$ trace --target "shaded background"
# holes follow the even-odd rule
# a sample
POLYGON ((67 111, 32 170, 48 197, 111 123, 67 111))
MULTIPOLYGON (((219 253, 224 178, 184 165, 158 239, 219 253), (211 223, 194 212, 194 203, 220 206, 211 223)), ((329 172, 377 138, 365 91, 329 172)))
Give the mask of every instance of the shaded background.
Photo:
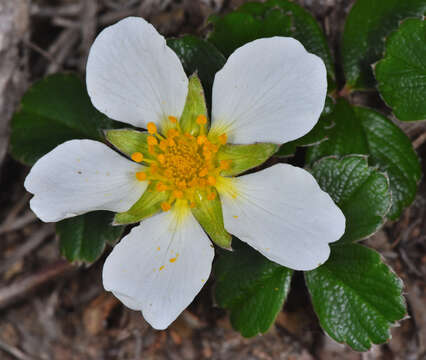
MULTIPOLYGON (((390 223, 365 243, 378 251, 404 281, 409 317, 392 330, 392 339, 389 344, 373 347, 368 353, 360 354, 338 344, 322 333, 300 274, 295 276, 288 299, 274 327, 265 335, 247 340, 231 329, 226 312, 214 307, 211 279, 188 309, 165 331, 154 331, 143 319, 140 314, 123 307, 113 296, 102 289, 101 270, 105 256, 90 266, 70 265, 60 257, 53 225, 41 223, 28 208, 29 195, 23 189, 23 181, 29 169, 7 156, 9 121, 23 93, 34 80, 59 71, 78 71, 83 75, 89 48, 99 30, 129 15, 141 16, 150 21, 164 36, 175 36, 187 33, 204 35, 210 30, 206 20, 209 15, 225 13, 246 1, 238 0, 0 0, 0 359, 61 359, 224 359, 264 360, 287 359, 301 360, 324 359, 390 359, 413 360, 426 358, 426 309, 425 286, 426 265, 425 238, 426 185, 423 180, 419 186, 419 193, 413 205, 405 211, 399 222, 390 223)), ((338 45, 345 17, 354 0, 298 0, 297 2, 313 13, 325 31, 334 55, 338 58, 338 45)), ((398 124, 407 132, 422 160, 424 172, 426 168, 426 122, 398 124)), ((374 106, 389 114, 377 93, 352 94, 352 103, 374 106)))

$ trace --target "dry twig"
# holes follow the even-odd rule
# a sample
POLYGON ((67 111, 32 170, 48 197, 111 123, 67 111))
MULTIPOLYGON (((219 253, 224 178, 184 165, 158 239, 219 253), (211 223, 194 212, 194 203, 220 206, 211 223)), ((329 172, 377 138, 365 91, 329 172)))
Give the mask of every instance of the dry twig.
POLYGON ((15 251, 9 258, 0 265, 0 273, 5 271, 15 263, 21 259, 39 246, 46 238, 54 233, 54 229, 52 225, 49 224, 42 227, 36 232, 23 244, 19 247, 15 251))
POLYGON ((53 263, 38 271, 10 285, 0 289, 0 310, 21 299, 31 291, 44 284, 56 278, 64 275, 75 268, 72 264, 65 260, 58 260, 57 262, 53 263))
POLYGON ((10 345, 0 339, 0 349, 17 359, 20 360, 35 360, 35 358, 33 358, 27 355, 23 352, 17 348, 10 345))

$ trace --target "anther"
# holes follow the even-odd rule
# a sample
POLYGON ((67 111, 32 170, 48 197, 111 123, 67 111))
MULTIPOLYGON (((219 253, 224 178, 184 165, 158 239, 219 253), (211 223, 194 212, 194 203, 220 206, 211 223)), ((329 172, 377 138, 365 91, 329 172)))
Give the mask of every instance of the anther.
POLYGON ((147 141, 148 145, 153 146, 157 145, 158 144, 158 140, 153 136, 151 135, 147 137, 147 141))
POLYGON ((207 122, 207 118, 206 116, 201 114, 202 115, 198 115, 198 117, 196 119, 196 123, 199 125, 205 125, 207 122))
POLYGON ((169 129, 167 132, 167 137, 172 139, 173 138, 179 135, 179 132, 175 129, 169 129))
POLYGON ((144 172, 142 171, 140 172, 136 172, 136 176, 137 180, 142 181, 146 180, 147 176, 148 175, 144 172))
POLYGON ((154 134, 157 132, 157 128, 155 124, 156 123, 150 122, 147 125, 147 129, 150 134, 154 134))
POLYGON ((218 137, 219 141, 219 142, 221 145, 225 145, 227 142, 227 135, 228 134, 224 133, 218 137))
POLYGON ((131 155, 131 159, 136 162, 142 162, 143 158, 143 154, 139 152, 135 152, 131 155))
POLYGON ((165 157, 165 155, 163 154, 159 154, 157 157, 158 161, 162 164, 164 164, 166 160, 165 157))
POLYGON ((162 151, 166 151, 168 146, 168 141, 166 140, 161 140, 159 146, 162 151))
POLYGON ((211 176, 210 175, 207 179, 208 184, 212 186, 215 186, 216 185, 216 181, 215 177, 211 176))
POLYGON ((176 124, 178 119, 174 116, 168 116, 169 121, 175 124, 175 122, 176 124))
POLYGON ((220 163, 220 169, 223 170, 227 170, 229 169, 231 164, 231 160, 221 160, 220 163))
POLYGON ((207 140, 207 137, 204 135, 199 135, 197 138, 197 144, 200 145, 204 144, 207 140))
POLYGON ((159 193, 160 192, 167 190, 167 186, 160 182, 158 184, 157 182, 156 189, 159 193))
POLYGON ((154 163, 153 162, 150 166, 150 172, 152 173, 156 173, 158 170, 158 165, 154 163))
POLYGON ((173 193, 174 197, 176 197, 178 199, 182 199, 184 194, 183 195, 183 191, 179 190, 174 190, 173 193))
POLYGON ((163 202, 161 205, 162 210, 165 212, 169 211, 171 208, 171 204, 167 202, 163 202))
POLYGON ((208 174, 208 170, 207 168, 203 168, 199 173, 199 175, 198 173, 199 177, 204 177, 208 174))

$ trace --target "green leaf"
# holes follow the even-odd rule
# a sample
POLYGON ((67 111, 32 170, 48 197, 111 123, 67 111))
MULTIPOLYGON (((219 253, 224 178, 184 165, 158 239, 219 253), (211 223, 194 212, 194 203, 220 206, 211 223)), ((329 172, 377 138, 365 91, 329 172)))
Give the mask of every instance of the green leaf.
POLYGON ((209 199, 209 193, 202 190, 196 190, 194 193, 194 197, 195 207, 191 209, 194 216, 203 228, 205 232, 209 235, 214 243, 223 248, 230 249, 232 238, 230 234, 225 230, 224 225, 222 208, 220 199, 216 189, 212 189, 215 196, 215 199, 209 199))
POLYGON ((347 85, 353 89, 366 89, 374 87, 374 78, 372 72, 371 65, 378 61, 383 55, 385 38, 389 33, 397 28, 400 21, 408 17, 419 17, 423 16, 426 10, 426 0, 357 0, 350 12, 346 20, 342 42, 342 59, 344 72, 346 76, 347 85))
POLYGON ((378 89, 385 102, 392 108, 394 113, 398 119, 405 121, 420 120, 426 120, 426 28, 424 20, 416 19, 408 19, 400 26, 399 30, 393 33, 386 41, 386 53, 384 58, 375 66, 375 75, 378 82, 378 89))
POLYGON ((413 201, 417 191, 417 184, 421 176, 421 170, 418 158, 408 137, 394 124, 388 119, 379 113, 367 108, 353 107, 344 100, 340 99, 330 117, 335 126, 330 130, 327 140, 307 149, 307 162, 310 163, 324 156, 335 155, 363 154, 368 156, 369 166, 377 166, 382 172, 386 172, 389 178, 392 197, 392 207, 388 214, 389 218, 393 220, 399 217, 403 209, 413 201))
POLYGON ((328 95, 326 98, 324 109, 320 118, 317 123, 311 131, 302 137, 293 141, 281 145, 280 149, 274 155, 278 157, 288 157, 293 155, 296 151, 297 147, 305 147, 315 145, 326 139, 329 131, 333 126, 333 124, 328 116, 333 110, 335 105, 332 99, 328 95))
POLYGON ((84 139, 103 140, 102 129, 117 127, 119 123, 112 121, 93 107, 83 83, 76 75, 56 74, 47 77, 33 84, 24 96, 19 109, 13 116, 11 127, 11 153, 14 158, 26 164, 32 165, 42 156, 58 145, 68 140, 75 139, 84 139))
POLYGON ((187 35, 179 38, 171 38, 167 40, 167 45, 175 51, 182 63, 187 75, 190 76, 195 73, 197 73, 203 86, 208 106, 211 107, 211 99, 212 89, 215 73, 222 68, 226 61, 225 57, 211 43, 191 35, 187 35))
POLYGON ((256 3, 246 3, 237 10, 222 17, 211 17, 210 21, 214 24, 214 28, 207 39, 211 42, 227 57, 235 50, 239 47, 253 40, 266 37, 279 36, 288 36, 296 38, 305 46, 306 50, 319 56, 323 59, 327 69, 329 80, 329 84, 333 89, 335 76, 333 63, 325 36, 318 24, 311 14, 298 5, 292 2, 284 0, 270 0, 262 4, 256 3))
MULTIPOLYGON (((200 131, 200 126, 196 122, 198 115, 204 115, 208 119, 207 109, 204 94, 203 88, 201 84, 200 80, 196 74, 194 74, 189 78, 188 93, 186 101, 179 123, 183 132, 187 132, 194 136, 198 135, 200 131)), ((206 129, 209 125, 209 122, 207 120, 206 129)), ((167 133, 167 129, 164 129, 164 132, 167 133)))
POLYGON ((170 195, 170 191, 162 191, 160 192, 155 190, 156 183, 152 181, 148 186, 144 193, 139 199, 128 211, 116 214, 114 218, 114 224, 129 224, 139 222, 144 219, 153 215, 160 211, 161 211, 161 203, 167 201, 170 195))
POLYGON ((385 217, 391 206, 391 196, 389 186, 389 182, 387 176, 368 166, 367 158, 363 156, 348 156, 340 160, 336 158, 324 158, 315 163, 312 169, 312 173, 318 182, 322 190, 328 193, 343 212, 346 219, 346 228, 345 233, 339 242, 350 242, 363 239, 371 235, 377 231, 385 221, 385 217))
POLYGON ((291 25, 291 18, 277 9, 273 9, 265 13, 264 10, 261 16, 254 16, 249 13, 243 12, 238 10, 227 14, 222 17, 213 16, 209 20, 215 25, 213 30, 209 35, 207 40, 214 44, 227 58, 238 48, 249 42, 260 38, 276 36, 285 36, 289 34, 291 25))
POLYGON ((220 171, 222 176, 236 176, 263 163, 273 155, 278 150, 278 145, 270 143, 255 143, 257 144, 243 145, 228 144, 221 146, 216 156, 218 161, 230 161, 230 165, 229 169, 220 171))
POLYGON ((254 250, 247 246, 243 246, 232 251, 224 253, 215 264, 216 283, 215 296, 219 306, 230 310, 231 325, 244 336, 249 337, 266 332, 273 323, 283 304, 289 289, 292 274, 292 270, 288 269, 270 261, 254 250))
POLYGON ((70 261, 79 261, 94 262, 102 253, 106 243, 114 244, 123 233, 124 227, 111 225, 112 219, 112 213, 105 211, 96 211, 60 221, 56 225, 56 231, 59 236, 61 253, 70 261))
POLYGON ((405 302, 402 296, 402 281, 382 262, 378 253, 358 244, 348 244, 339 246, 333 246, 330 258, 325 264, 314 270, 304 273, 315 311, 319 319, 322 328, 336 341, 347 344, 355 350, 360 351, 367 351, 374 344, 380 344, 385 342, 390 338, 389 327, 405 316, 406 312, 405 302))

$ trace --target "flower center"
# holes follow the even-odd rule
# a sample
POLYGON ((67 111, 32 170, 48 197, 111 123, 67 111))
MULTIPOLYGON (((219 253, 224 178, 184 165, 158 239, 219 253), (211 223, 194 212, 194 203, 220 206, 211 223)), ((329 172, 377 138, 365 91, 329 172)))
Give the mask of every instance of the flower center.
POLYGON ((154 123, 149 123, 147 127, 150 134, 147 139, 150 158, 145 160, 140 152, 132 154, 132 159, 139 162, 144 161, 150 165, 146 171, 136 173, 137 179, 141 181, 147 180, 155 184, 155 190, 159 192, 168 192, 168 200, 160 205, 163 210, 168 211, 175 200, 180 199, 187 200, 189 207, 195 207, 194 197, 197 190, 207 190, 207 199, 214 200, 217 194, 214 188, 221 171, 230 168, 230 160, 217 161, 216 154, 221 146, 227 143, 226 133, 219 136, 216 141, 209 140, 206 135, 206 126, 207 120, 204 115, 199 115, 196 121, 200 129, 198 137, 182 131, 176 118, 170 115, 169 119, 174 126, 170 128, 164 136, 158 133, 154 123))

